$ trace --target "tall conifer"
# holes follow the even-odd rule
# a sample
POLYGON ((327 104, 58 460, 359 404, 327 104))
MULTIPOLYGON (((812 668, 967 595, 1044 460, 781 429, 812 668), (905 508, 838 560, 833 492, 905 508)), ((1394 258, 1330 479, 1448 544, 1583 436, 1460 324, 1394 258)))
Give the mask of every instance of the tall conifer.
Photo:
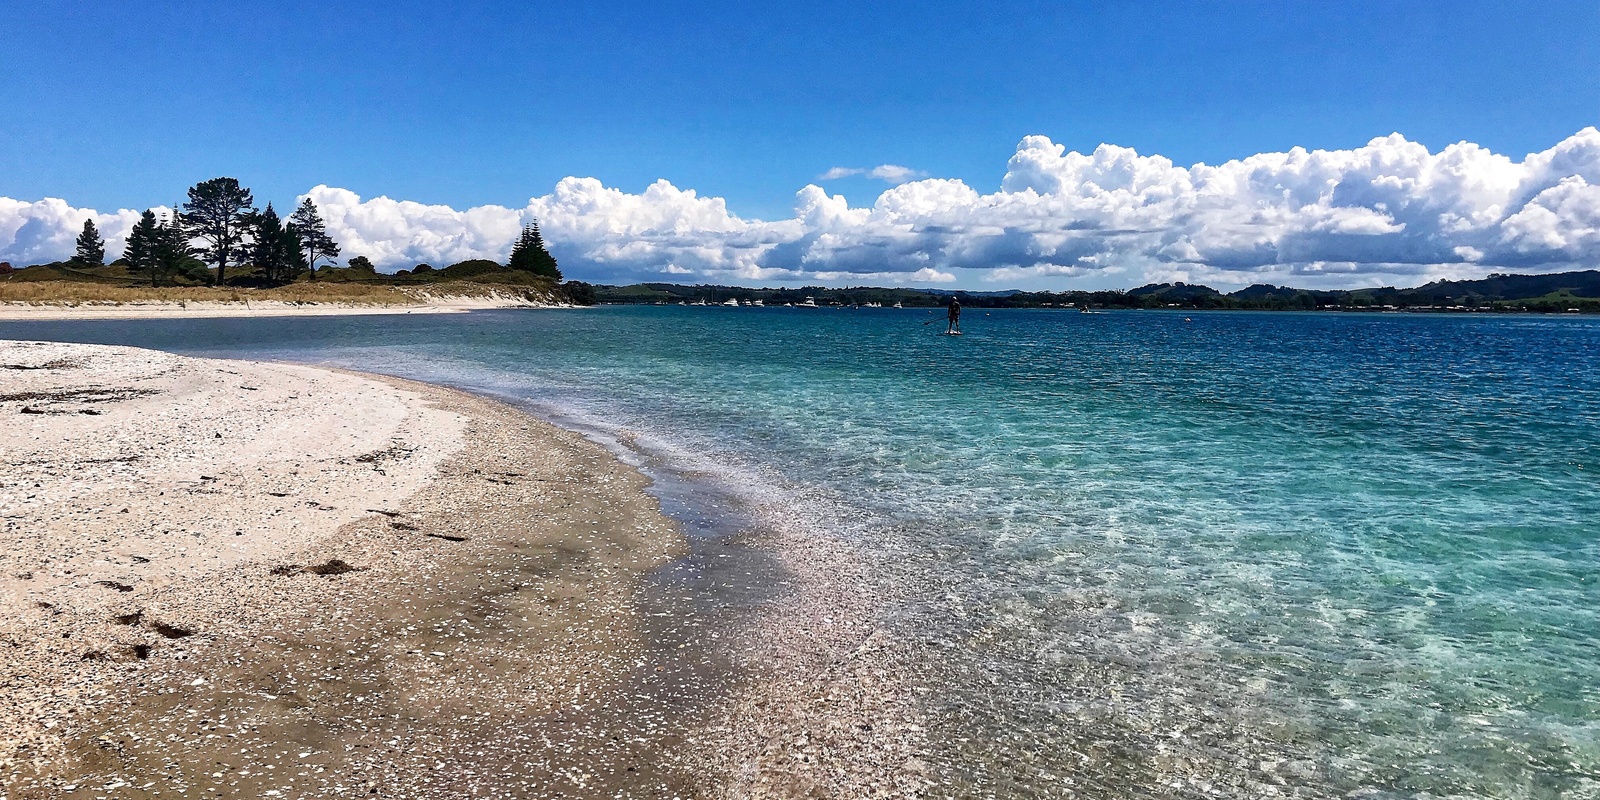
POLYGON ((508 263, 508 267, 513 270, 524 271, 553 278, 560 282, 561 275, 555 259, 547 250, 536 221, 524 226, 518 240, 514 243, 508 263))
POLYGON ((310 271, 310 279, 316 280, 316 262, 323 258, 333 259, 339 255, 340 247, 327 233, 325 223, 313 201, 308 196, 291 216, 290 221, 296 232, 299 243, 303 251, 306 264, 310 271))
POLYGON ((532 242, 535 255, 533 272, 551 278, 559 282, 563 279, 556 260, 546 247, 536 219, 531 226, 532 242))
POLYGON ((71 260, 78 265, 88 267, 98 267, 104 265, 105 253, 105 243, 91 218, 85 220, 83 230, 76 241, 76 249, 75 254, 71 260))
POLYGON ((293 281, 305 266, 302 245, 296 226, 292 223, 285 226, 270 203, 264 211, 254 216, 252 236, 254 241, 251 251, 251 259, 255 267, 260 270, 265 281, 272 284, 285 284, 293 281))
POLYGON ((152 258, 152 284, 158 274, 161 279, 171 282, 174 276, 187 272, 191 265, 203 270, 203 265, 194 264, 195 250, 191 243, 190 234, 179 212, 175 209, 170 217, 159 225, 153 235, 152 258))
POLYGON ((127 264, 128 272, 136 274, 149 274, 152 286, 156 286, 159 278, 156 260, 160 235, 159 230, 160 226, 153 211, 146 210, 131 231, 127 239, 123 257, 127 264))

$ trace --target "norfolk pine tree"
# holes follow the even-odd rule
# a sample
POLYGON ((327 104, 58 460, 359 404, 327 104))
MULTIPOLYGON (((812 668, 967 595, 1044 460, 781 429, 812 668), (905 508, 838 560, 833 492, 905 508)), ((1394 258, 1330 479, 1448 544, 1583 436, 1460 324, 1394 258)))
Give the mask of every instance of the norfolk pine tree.
POLYGON ((158 273, 156 262, 156 251, 159 245, 160 227, 153 211, 146 210, 131 231, 127 239, 123 257, 130 273, 149 273, 152 287, 157 285, 158 273))
POLYGON ((552 278, 558 282, 562 281, 562 275, 558 267, 556 259, 547 251, 537 220, 531 224, 532 242, 535 255, 533 272, 552 278))
POLYGON ((81 266, 90 267, 104 266, 105 252, 105 242, 101 237, 92 219, 86 219, 82 232, 76 240, 76 251, 71 261, 81 266))
POLYGON ((204 240, 208 246, 201 251, 202 258, 218 267, 216 283, 224 283, 226 267, 245 254, 245 240, 254 211, 252 194, 234 178, 220 177, 199 183, 188 190, 189 201, 184 204, 183 221, 195 237, 204 240))
POLYGON ((308 196, 290 217, 290 223, 297 233, 299 241, 304 253, 311 281, 316 279, 316 261, 322 258, 333 258, 339 255, 340 249, 337 243, 327 234, 325 224, 316 206, 308 196))
POLYGON ((533 248, 533 242, 530 225, 525 224, 522 229, 519 238, 514 242, 509 256, 507 265, 510 270, 532 272, 533 248))
POLYGON ((170 282, 174 276, 187 271, 186 267, 191 266, 195 253, 188 231, 179 212, 175 209, 170 218, 158 226, 154 233, 152 253, 152 285, 154 285, 157 275, 170 282))
POLYGON ((513 270, 524 271, 553 278, 559 282, 562 277, 555 259, 547 250, 536 222, 524 226, 520 236, 513 246, 508 262, 508 267, 513 270))

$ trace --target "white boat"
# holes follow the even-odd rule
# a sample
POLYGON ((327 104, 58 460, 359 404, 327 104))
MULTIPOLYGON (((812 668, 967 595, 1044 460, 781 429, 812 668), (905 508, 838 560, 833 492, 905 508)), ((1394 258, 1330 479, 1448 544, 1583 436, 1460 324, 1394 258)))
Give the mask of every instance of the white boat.
POLYGON ((814 308, 818 307, 813 297, 807 296, 804 301, 799 304, 799 307, 814 308))
POLYGON ((893 308, 898 309, 904 308, 902 302, 897 301, 893 306, 893 308))
POLYGON ((698 299, 694 302, 689 305, 696 306, 706 306, 707 304, 703 298, 702 299, 698 299))
POLYGON ((750 301, 749 305, 756 307, 764 307, 764 301, 758 299, 750 301))
POLYGON ((731 298, 721 304, 724 306, 733 307, 738 307, 740 304, 738 300, 733 298, 731 298))

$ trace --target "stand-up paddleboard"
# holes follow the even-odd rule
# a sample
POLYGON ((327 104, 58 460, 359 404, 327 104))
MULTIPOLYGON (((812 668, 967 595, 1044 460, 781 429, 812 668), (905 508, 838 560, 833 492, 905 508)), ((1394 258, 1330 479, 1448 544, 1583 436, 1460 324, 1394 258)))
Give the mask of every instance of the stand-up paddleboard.
POLYGON ((945 332, 941 332, 941 335, 955 336, 959 336, 963 335, 961 331, 947 331, 945 332))

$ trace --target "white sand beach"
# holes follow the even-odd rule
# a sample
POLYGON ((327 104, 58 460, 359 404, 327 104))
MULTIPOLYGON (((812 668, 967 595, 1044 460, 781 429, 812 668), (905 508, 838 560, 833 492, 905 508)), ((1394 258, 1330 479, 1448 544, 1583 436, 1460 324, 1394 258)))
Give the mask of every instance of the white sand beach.
POLYGON ((154 301, 74 303, 59 302, 41 303, 0 302, 0 320, 221 318, 242 317, 422 314, 461 313, 477 310, 508 308, 548 308, 557 306, 507 294, 496 296, 450 296, 430 297, 419 294, 415 302, 390 304, 338 302, 291 302, 275 300, 255 301, 154 301))
POLYGON ((296 365, 187 358, 135 348, 0 341, 0 788, 9 797, 216 797, 461 796, 905 797, 926 786, 918 726, 906 704, 894 643, 875 630, 871 595, 854 581, 850 557, 801 531, 757 531, 749 543, 781 554, 786 599, 743 621, 644 589, 654 572, 686 552, 683 535, 644 491, 649 481, 590 441, 498 403, 429 385, 296 365))

